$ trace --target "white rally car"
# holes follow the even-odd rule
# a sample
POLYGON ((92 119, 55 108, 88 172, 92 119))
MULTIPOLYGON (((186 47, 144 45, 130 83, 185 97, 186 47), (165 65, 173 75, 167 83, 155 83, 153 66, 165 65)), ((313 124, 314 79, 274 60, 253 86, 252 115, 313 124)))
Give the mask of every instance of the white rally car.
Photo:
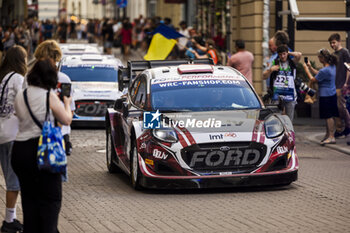
POLYGON ((107 140, 106 149, 107 167, 110 172, 123 171, 130 176, 132 185, 136 188, 197 188, 263 185, 285 185, 297 180, 298 166, 298 159, 295 148, 295 137, 293 127, 289 118, 265 107, 246 78, 236 70, 230 67, 198 64, 204 60, 188 61, 170 61, 130 62, 119 77, 119 88, 122 89, 123 84, 129 82, 127 96, 117 100, 113 108, 109 108, 106 117, 106 128, 107 140), (143 71, 135 77, 134 71, 143 71))
POLYGON ((118 89, 118 69, 123 66, 120 60, 110 55, 84 55, 76 56, 67 56, 62 59, 59 66, 60 71, 68 75, 72 82, 73 96, 75 102, 76 108, 73 119, 73 124, 92 122, 96 121, 99 122, 104 122, 107 108, 113 106, 115 100, 123 94, 118 89))

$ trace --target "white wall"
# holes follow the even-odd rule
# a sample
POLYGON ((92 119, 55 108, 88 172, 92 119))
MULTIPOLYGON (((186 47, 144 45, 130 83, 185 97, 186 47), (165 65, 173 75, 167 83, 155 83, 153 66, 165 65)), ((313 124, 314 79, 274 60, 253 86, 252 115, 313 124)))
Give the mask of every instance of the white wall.
POLYGON ((81 5, 81 16, 83 19, 92 18, 97 18, 101 19, 103 16, 103 6, 100 4, 96 4, 96 5, 92 3, 92 0, 67 0, 67 14, 68 16, 72 14, 76 15, 74 16, 79 16, 79 1, 81 5), (74 2, 75 10, 73 10, 73 4, 74 2))
POLYGON ((128 0, 127 12, 127 16, 129 17, 132 22, 134 19, 139 17, 139 15, 143 15, 144 19, 145 18, 147 13, 146 12, 147 7, 146 0, 128 0))
POLYGON ((54 19, 54 18, 58 19, 59 1, 60 0, 39 0, 38 3, 38 9, 39 11, 38 16, 40 20, 50 19, 54 19))

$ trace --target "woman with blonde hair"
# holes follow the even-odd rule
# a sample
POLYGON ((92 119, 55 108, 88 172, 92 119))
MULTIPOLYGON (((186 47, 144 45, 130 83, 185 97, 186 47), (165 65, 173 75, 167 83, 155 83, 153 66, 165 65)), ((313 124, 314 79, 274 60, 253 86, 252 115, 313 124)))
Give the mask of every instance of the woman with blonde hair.
POLYGON ((21 92, 25 74, 27 71, 27 66, 26 61, 27 53, 23 47, 15 45, 7 51, 6 55, 2 64, 0 67, 0 161, 6 184, 6 206, 5 219, 1 228, 1 232, 16 232, 22 230, 22 225, 16 218, 16 203, 20 187, 18 179, 11 166, 11 153, 14 140, 18 131, 18 121, 14 107, 15 97, 20 90, 21 92))
MULTIPOLYGON (((58 44, 55 40, 47 40, 38 45, 38 46, 35 51, 34 55, 37 60, 48 58, 52 59, 56 63, 60 61, 62 57, 62 53, 60 48, 58 44)), ((70 141, 70 137, 71 127, 68 125, 62 125, 61 130, 62 128, 62 134, 64 138, 65 143, 66 153, 68 156, 71 155, 72 151, 72 144, 70 141)), ((61 72, 58 72, 58 82, 59 84, 66 83, 71 83, 71 79, 65 74, 61 72)), ((75 108, 75 103, 73 98, 70 106, 72 111, 72 115, 75 108)), ((69 96, 72 96, 72 91, 71 89, 71 95, 69 96)))

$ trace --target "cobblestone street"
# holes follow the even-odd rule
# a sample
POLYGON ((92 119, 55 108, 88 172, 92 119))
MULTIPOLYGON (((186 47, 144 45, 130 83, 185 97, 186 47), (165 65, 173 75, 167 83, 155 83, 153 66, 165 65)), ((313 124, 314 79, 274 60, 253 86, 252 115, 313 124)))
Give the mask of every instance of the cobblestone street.
MULTIPOLYGON (((73 130, 71 135, 74 146, 73 154, 69 158, 69 182, 64 184, 63 195, 64 199, 60 219, 59 228, 62 233, 87 232, 283 232, 347 232, 350 226, 349 218, 350 214, 350 156, 322 147, 304 140, 301 136, 297 138, 297 147, 300 160, 299 180, 288 187, 272 187, 258 188, 167 191, 135 191, 129 183, 128 177, 124 174, 108 174, 105 163, 105 131, 101 130, 73 130)), ((4 214, 4 200, 5 196, 3 178, 0 185, 1 213, 1 219, 4 214)), ((22 219, 20 207, 18 209, 19 218, 22 219)))

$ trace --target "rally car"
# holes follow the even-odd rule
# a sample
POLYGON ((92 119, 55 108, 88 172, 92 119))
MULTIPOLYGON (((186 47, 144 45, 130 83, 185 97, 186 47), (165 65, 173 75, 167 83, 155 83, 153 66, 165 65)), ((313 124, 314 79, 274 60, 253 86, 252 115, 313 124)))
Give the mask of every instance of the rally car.
POLYGON ((210 61, 195 60, 193 61, 173 61, 129 62, 128 67, 121 71, 118 80, 120 89, 129 82, 127 95, 117 100, 113 108, 109 108, 106 117, 106 151, 107 167, 109 172, 124 172, 130 176, 131 183, 134 188, 201 188, 269 185, 287 185, 297 180, 298 162, 295 146, 295 136, 292 124, 289 118, 264 106, 251 85, 243 75, 231 67, 210 65, 210 61), (142 72, 135 77, 137 70, 142 72))
POLYGON ((72 81, 73 97, 76 107, 73 117, 73 125, 95 123, 104 125, 107 108, 113 106, 115 100, 123 94, 118 89, 118 69, 123 66, 120 60, 110 55, 84 55, 76 56, 67 56, 62 59, 59 66, 60 71, 68 75, 72 81))

